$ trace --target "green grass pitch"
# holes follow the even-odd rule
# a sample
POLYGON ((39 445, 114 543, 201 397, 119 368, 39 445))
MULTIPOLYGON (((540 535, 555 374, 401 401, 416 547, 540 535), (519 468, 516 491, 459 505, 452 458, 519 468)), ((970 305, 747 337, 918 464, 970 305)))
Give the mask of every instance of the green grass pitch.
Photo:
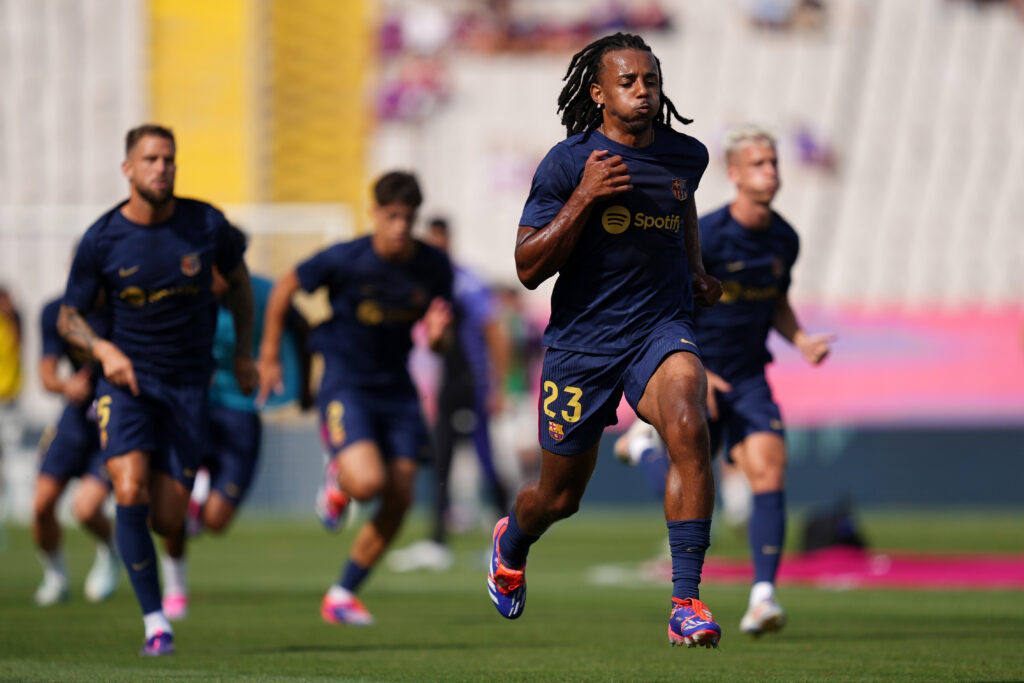
MULTIPOLYGON (((74 583, 71 603, 41 610, 30 600, 40 574, 27 529, 7 526, 0 555, 0 680, 37 681, 245 680, 250 681, 894 681, 1024 681, 1024 594, 1019 592, 831 591, 783 586, 779 593, 791 619, 785 631, 755 640, 741 635, 737 626, 746 601, 746 587, 705 584, 701 593, 725 631, 720 650, 669 648, 666 633, 669 587, 635 583, 595 585, 586 580, 595 565, 632 565, 663 553, 665 533, 658 509, 594 509, 586 506, 576 517, 556 525, 530 553, 528 605, 523 617, 511 623, 498 617, 487 596, 484 571, 488 534, 484 530, 456 538, 457 567, 448 573, 394 574, 381 566, 360 593, 379 623, 369 628, 328 626, 319 619, 319 599, 340 568, 352 531, 328 536, 313 519, 274 521, 243 517, 225 538, 203 538, 191 545, 191 616, 176 626, 177 655, 153 660, 140 658, 141 620, 126 579, 109 602, 93 606, 82 599, 81 584, 92 557, 91 544, 80 531, 67 530, 65 550, 74 583)), ((874 548, 925 551, 1023 552, 1024 534, 1019 510, 1000 513, 894 512, 861 515, 864 528, 874 548)), ((743 538, 716 527, 712 554, 743 556, 743 538)), ((396 546, 404 546, 424 533, 424 520, 414 517, 396 546)))

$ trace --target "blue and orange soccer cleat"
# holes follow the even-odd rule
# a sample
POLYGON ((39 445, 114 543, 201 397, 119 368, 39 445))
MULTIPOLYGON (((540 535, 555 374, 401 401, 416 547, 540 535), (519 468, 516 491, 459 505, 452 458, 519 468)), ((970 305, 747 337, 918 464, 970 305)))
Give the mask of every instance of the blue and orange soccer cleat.
POLYGON ((321 606, 321 615, 324 621, 337 625, 344 624, 358 626, 369 626, 375 623, 374 618, 357 597, 349 593, 343 596, 335 596, 329 591, 323 598, 321 606))
POLYGON ((506 529, 508 524, 508 517, 504 517, 497 522, 493 534, 493 545, 487 580, 490 597, 498 612, 507 619, 516 619, 521 615, 525 605, 526 593, 526 583, 524 569, 515 570, 504 566, 501 562, 499 551, 499 539, 506 529))
POLYGON ((315 509, 318 517, 328 531, 337 531, 348 506, 349 498, 338 486, 338 474, 339 468, 336 458, 331 458, 326 466, 324 482, 316 497, 315 509))
POLYGON ((173 634, 159 631, 152 636, 146 639, 143 647, 139 654, 145 657, 154 657, 174 654, 175 650, 173 634))
POLYGON ((669 641, 671 646, 684 645, 691 647, 702 646, 708 648, 717 648, 721 635, 721 627, 713 621, 713 615, 704 603, 699 600, 690 598, 680 599, 672 597, 674 605, 670 614, 668 630, 669 641))

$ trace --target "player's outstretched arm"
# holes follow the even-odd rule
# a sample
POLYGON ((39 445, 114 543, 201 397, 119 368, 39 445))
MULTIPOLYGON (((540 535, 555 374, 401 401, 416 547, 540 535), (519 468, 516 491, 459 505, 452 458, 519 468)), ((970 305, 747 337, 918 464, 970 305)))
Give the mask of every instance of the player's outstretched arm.
POLYGON ((236 338, 235 349, 235 376, 239 386, 244 395, 250 395, 256 386, 256 366, 252 356, 254 308, 251 280, 245 261, 239 261, 238 265, 227 275, 228 289, 223 298, 223 304, 231 313, 233 318, 236 338))
POLYGON ((296 271, 292 270, 278 280, 274 285, 269 295, 264 314, 264 326, 257 367, 259 378, 259 390, 256 401, 258 406, 262 406, 270 395, 271 391, 275 393, 283 393, 284 389, 280 356, 280 343, 290 302, 293 295, 301 286, 296 271))
POLYGON ((139 395, 138 385, 131 360, 113 343, 99 337, 76 308, 62 304, 57 324, 59 334, 70 344, 86 352, 98 361, 102 366, 105 377, 113 384, 129 388, 134 395, 139 395))
POLYGON ((607 157, 608 150, 593 150, 586 163, 582 179, 556 217, 542 229, 529 226, 519 226, 515 250, 515 258, 518 278, 529 289, 534 289, 547 279, 558 272, 568 259, 586 223, 594 203, 603 198, 629 191, 632 187, 628 169, 621 156, 607 157))
POLYGON ((835 334, 823 334, 809 335, 803 330, 789 301, 788 294, 783 294, 777 299, 773 316, 773 326, 780 334, 797 348, 808 362, 814 365, 820 364, 829 354, 831 344, 837 339, 835 334))

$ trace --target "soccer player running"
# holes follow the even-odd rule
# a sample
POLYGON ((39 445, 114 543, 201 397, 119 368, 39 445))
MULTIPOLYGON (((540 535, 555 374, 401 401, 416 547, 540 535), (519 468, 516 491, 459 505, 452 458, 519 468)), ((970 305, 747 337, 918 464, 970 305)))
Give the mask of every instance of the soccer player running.
MULTIPOLYGON (((444 571, 455 561, 447 544, 448 507, 450 503, 449 485, 455 448, 458 441, 465 439, 471 440, 480 467, 481 477, 494 504, 503 512, 508 507, 508 495, 496 467, 490 432, 490 416, 497 411, 501 400, 501 386, 507 367, 507 346, 498 321, 492 291, 475 272, 453 261, 453 295, 452 306, 454 333, 453 342, 443 356, 441 383, 437 397, 437 414, 433 432, 434 462, 434 512, 432 538, 391 553, 389 563, 396 571, 410 571, 423 568, 444 571)), ((429 222, 424 240, 450 256, 450 232, 446 219, 436 218, 429 222)))
MULTIPOLYGON (((69 599, 68 576, 61 548, 61 527, 56 515, 57 502, 71 478, 79 478, 72 505, 74 515, 97 542, 95 559, 85 581, 84 594, 89 601, 98 602, 107 599, 116 588, 119 576, 119 561, 113 541, 111 523, 103 513, 102 506, 111 489, 109 476, 105 467, 95 421, 88 414, 94 398, 96 382, 101 371, 81 350, 69 346, 58 334, 57 324, 62 298, 47 303, 41 314, 42 353, 38 368, 41 383, 46 390, 64 397, 66 405, 55 429, 49 430, 42 443, 43 457, 35 488, 33 534, 44 570, 42 582, 34 594, 35 602, 42 607, 52 605, 69 599), (65 356, 71 362, 72 374, 62 378, 58 365, 65 356)), ((102 308, 89 315, 88 322, 97 334, 107 335, 107 316, 102 308)))
POLYGON ((540 479, 521 490, 510 514, 495 526, 488 582, 490 596, 500 614, 511 619, 521 616, 526 596, 525 567, 528 548, 554 522, 575 513, 594 468, 603 428, 616 422, 615 410, 623 393, 638 415, 657 429, 667 443, 671 461, 664 506, 673 561, 673 589, 668 634, 671 645, 716 647, 722 631, 698 596, 704 555, 709 543, 714 491, 705 416, 706 380, 692 324, 692 304, 714 305, 721 293, 718 281, 706 274, 701 260, 696 208, 693 196, 709 159, 702 143, 668 127, 669 115, 687 124, 663 92, 660 63, 640 36, 619 33, 596 40, 572 58, 558 102, 569 137, 550 150, 536 172, 517 235, 515 257, 519 279, 531 290, 558 272, 552 296, 541 387, 540 442, 543 450, 540 479))
POLYGON ((430 347, 438 352, 450 344, 452 269, 447 257, 439 250, 411 237, 422 195, 416 177, 404 172, 389 172, 374 183, 373 234, 331 246, 303 262, 276 282, 268 300, 259 359, 260 381, 259 402, 281 389, 280 342, 286 311, 293 294, 300 288, 309 293, 326 286, 333 316, 311 333, 311 348, 324 356, 324 372, 318 396, 322 436, 330 457, 323 487, 317 498, 317 513, 329 530, 337 527, 349 500, 366 501, 376 497, 381 501, 377 513, 359 529, 337 583, 329 588, 321 603, 321 618, 332 624, 371 625, 374 619, 355 594, 398 531, 413 498, 415 472, 428 440, 416 390, 407 369, 413 323, 423 318, 430 347))
MULTIPOLYGON (((241 393, 234 374, 236 338, 232 316, 224 306, 218 306, 213 350, 216 367, 209 393, 208 434, 198 463, 209 477, 209 494, 202 500, 197 500, 198 487, 189 503, 189 513, 185 525, 164 539, 165 554, 161 558, 164 584, 163 611, 172 622, 187 617, 189 597, 187 552, 187 536, 197 536, 205 529, 216 534, 225 533, 252 484, 259 459, 262 433, 261 409, 272 409, 298 399, 305 408, 312 404, 308 391, 309 357, 304 351, 309 325, 294 308, 289 308, 283 346, 285 391, 257 408, 255 395, 241 393)), ((265 278, 252 274, 254 335, 251 353, 257 353, 262 330, 265 307, 273 283, 265 278)), ((229 284, 217 269, 213 269, 214 295, 221 300, 229 284)), ((245 244, 248 237, 237 228, 230 226, 237 240, 245 244)))
POLYGON ((236 377, 243 392, 251 392, 256 380, 252 352, 252 293, 247 269, 242 258, 244 246, 235 239, 223 214, 207 203, 174 196, 176 146, 171 130, 149 123, 128 132, 122 170, 129 182, 129 198, 99 218, 85 233, 77 250, 58 320, 58 330, 71 345, 91 354, 104 370, 96 388, 99 437, 116 496, 116 542, 142 611, 145 631, 144 657, 174 653, 173 631, 162 610, 157 558, 149 528, 161 535, 177 532, 185 520, 189 494, 206 434, 207 391, 213 367, 211 351, 215 322, 211 283, 213 266, 225 274, 230 287, 223 302, 232 311, 238 343, 234 360, 236 377), (101 337, 85 318, 102 292, 112 317, 109 336, 101 337))
POLYGON ((727 174, 737 191, 732 202, 700 219, 701 246, 706 269, 723 283, 723 295, 718 307, 698 311, 696 319, 698 338, 707 368, 709 383, 708 404, 713 452, 721 444, 726 461, 737 465, 749 480, 753 493, 753 507, 749 527, 749 543, 755 570, 748 608, 740 623, 741 631, 756 635, 781 628, 785 622, 785 612, 775 599, 775 580, 783 547, 785 530, 784 473, 786 458, 783 423, 765 376, 765 366, 773 359, 766 346, 769 329, 775 329, 813 365, 821 363, 829 353, 832 334, 807 334, 801 327, 788 299, 791 270, 798 256, 799 240, 791 225, 770 207, 780 185, 775 138, 760 127, 746 126, 730 131, 726 139, 727 174))

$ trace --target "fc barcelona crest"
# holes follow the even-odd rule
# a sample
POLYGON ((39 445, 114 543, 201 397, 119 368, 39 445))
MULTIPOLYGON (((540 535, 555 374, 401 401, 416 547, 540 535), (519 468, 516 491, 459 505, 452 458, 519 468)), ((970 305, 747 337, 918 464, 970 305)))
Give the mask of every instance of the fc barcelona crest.
POLYGON ((672 191, 675 198, 680 201, 685 201, 688 197, 688 192, 686 186, 686 179, 672 178, 672 191))
POLYGON ((186 255, 181 258, 181 270, 183 274, 189 277, 197 275, 201 269, 201 260, 198 253, 194 252, 186 255))
POLYGON ((556 441, 560 441, 564 439, 564 427, 562 424, 551 421, 550 420, 548 426, 549 436, 556 441))

